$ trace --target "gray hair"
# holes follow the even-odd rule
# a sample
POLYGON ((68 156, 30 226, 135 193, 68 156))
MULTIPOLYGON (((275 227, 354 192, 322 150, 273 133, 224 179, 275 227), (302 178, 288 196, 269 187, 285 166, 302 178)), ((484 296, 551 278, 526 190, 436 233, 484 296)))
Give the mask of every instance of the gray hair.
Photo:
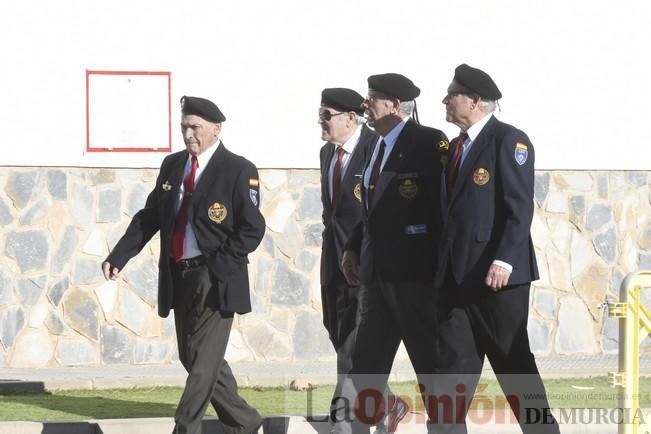
POLYGON ((491 113, 495 111, 496 107, 497 106, 495 101, 489 100, 485 100, 481 99, 479 102, 479 108, 482 112, 487 113, 491 113))
POLYGON ((404 114, 408 116, 411 116, 414 111, 415 107, 415 101, 411 100, 412 101, 404 101, 400 103, 399 111, 404 114))

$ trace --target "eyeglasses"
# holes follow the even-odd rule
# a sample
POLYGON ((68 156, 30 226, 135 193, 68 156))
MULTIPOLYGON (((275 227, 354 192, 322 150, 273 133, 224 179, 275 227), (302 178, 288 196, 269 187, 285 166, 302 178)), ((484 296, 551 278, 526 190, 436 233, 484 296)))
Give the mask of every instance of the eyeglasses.
POLYGON ((473 95, 471 92, 465 91, 455 91, 451 92, 448 92, 444 98, 443 101, 448 101, 455 97, 459 95, 462 95, 470 97, 473 95))
POLYGON ((333 117, 344 114, 347 114, 347 112, 342 112, 334 113, 327 110, 319 109, 318 114, 319 118, 324 120, 326 121, 330 121, 333 117))

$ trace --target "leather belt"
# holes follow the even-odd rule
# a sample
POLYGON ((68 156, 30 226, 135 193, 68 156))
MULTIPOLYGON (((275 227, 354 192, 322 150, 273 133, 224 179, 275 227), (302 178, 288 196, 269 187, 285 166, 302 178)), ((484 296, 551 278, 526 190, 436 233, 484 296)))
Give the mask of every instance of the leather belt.
POLYGON ((204 256, 200 255, 192 258, 183 259, 177 262, 172 261, 172 266, 182 271, 185 271, 191 269, 196 268, 200 266, 205 265, 206 261, 204 256))

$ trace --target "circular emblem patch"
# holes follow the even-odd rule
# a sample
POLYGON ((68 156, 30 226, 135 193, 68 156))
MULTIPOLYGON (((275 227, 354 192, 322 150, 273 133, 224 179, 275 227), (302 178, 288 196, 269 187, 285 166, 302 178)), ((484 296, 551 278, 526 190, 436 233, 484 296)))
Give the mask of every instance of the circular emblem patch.
POLYGON ((416 182, 412 179, 405 179, 400 182, 398 189, 400 195, 404 198, 409 200, 415 197, 418 191, 418 186, 416 182))
POLYGON ((208 216, 210 220, 220 225, 227 216, 227 210, 225 206, 221 204, 216 202, 208 210, 208 216))
POLYGON ((355 185, 353 192, 355 198, 361 203, 362 199, 361 192, 361 184, 359 183, 355 185))
POLYGON ((477 168, 473 174, 473 180, 476 184, 480 186, 484 185, 488 183, 490 179, 490 175, 488 171, 486 169, 482 168, 477 168))

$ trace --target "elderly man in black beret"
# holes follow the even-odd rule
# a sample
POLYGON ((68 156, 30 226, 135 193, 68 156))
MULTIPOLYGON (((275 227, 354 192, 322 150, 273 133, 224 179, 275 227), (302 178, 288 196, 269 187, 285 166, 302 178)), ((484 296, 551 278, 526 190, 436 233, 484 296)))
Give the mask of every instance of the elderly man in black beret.
MULTIPOLYGON (((492 78, 482 70, 463 64, 458 66, 443 102, 446 108, 446 120, 460 127, 461 133, 451 144, 450 156, 442 181, 444 229, 440 244, 436 286, 441 288, 438 358, 437 372, 451 374, 436 376, 441 381, 437 393, 453 396, 464 393, 468 404, 473 395, 484 361, 487 357, 525 433, 558 433, 558 426, 550 412, 542 382, 529 346, 527 331, 530 283, 539 277, 530 231, 534 208, 534 148, 524 132, 495 118, 492 113, 502 95, 492 78)), ((440 421, 451 432, 466 433, 464 419, 466 408, 455 408, 456 421, 440 421)))
MULTIPOLYGON (((368 95, 363 104, 369 125, 379 134, 362 177, 362 219, 353 231, 346 245, 342 265, 347 280, 352 284, 361 283, 358 331, 353 356, 352 376, 359 400, 354 427, 355 432, 365 432, 378 416, 376 408, 367 409, 373 394, 384 389, 395 355, 402 339, 421 384, 430 383, 426 375, 433 370, 435 360, 434 329, 432 313, 435 300, 433 282, 440 228, 440 209, 439 205, 441 164, 448 146, 447 138, 441 131, 420 125, 411 118, 420 89, 408 78, 400 74, 388 73, 370 76, 368 80, 368 95)), ((390 426, 391 431, 396 429, 397 419, 390 426)), ((396 397, 388 397, 389 408, 396 397)))
POLYGON ((162 163, 156 183, 143 208, 133 218, 125 233, 101 266, 106 279, 115 280, 128 261, 138 253, 156 233, 160 231, 158 310, 160 317, 167 317, 173 308, 180 361, 189 374, 176 412, 174 433, 197 434, 201 433, 201 421, 208 404, 212 404, 228 434, 256 433, 262 422, 261 415, 238 395, 236 381, 224 357, 235 312, 243 314, 251 311, 247 265, 247 255, 255 250, 264 235, 265 221, 259 210, 259 182, 257 169, 250 161, 227 150, 219 138, 225 117, 216 105, 207 99, 186 96, 181 99, 182 107, 181 128, 186 149, 167 156, 162 163))
MULTIPOLYGON (((324 323, 337 354, 337 382, 332 402, 331 422, 337 423, 346 418, 345 411, 337 411, 345 408, 340 402, 344 381, 352 366, 352 354, 356 335, 359 286, 347 282, 341 270, 341 262, 344 246, 353 228, 361 218, 363 208, 361 202, 361 175, 374 147, 378 140, 378 135, 364 124, 362 103, 365 99, 354 90, 345 88, 327 88, 322 91, 319 112, 319 124, 321 128, 321 139, 327 142, 320 149, 322 215, 324 227, 321 261, 321 293, 324 323)), ((377 433, 387 432, 388 416, 378 422, 377 433)), ((405 403, 396 400, 393 411, 405 411, 405 403)))

